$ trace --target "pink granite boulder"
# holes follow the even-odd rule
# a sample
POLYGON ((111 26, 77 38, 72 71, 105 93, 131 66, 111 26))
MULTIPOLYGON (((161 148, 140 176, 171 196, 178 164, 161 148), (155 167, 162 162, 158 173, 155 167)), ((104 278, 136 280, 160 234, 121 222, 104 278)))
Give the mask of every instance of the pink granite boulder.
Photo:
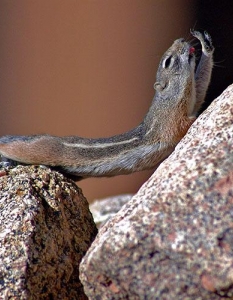
POLYGON ((101 228, 97 237, 82 261, 80 268, 81 278, 85 292, 90 299, 209 299, 213 300, 222 299, 233 299, 233 85, 230 85, 209 107, 196 121, 168 159, 163 162, 148 181, 144 184, 136 195, 110 220, 101 228))

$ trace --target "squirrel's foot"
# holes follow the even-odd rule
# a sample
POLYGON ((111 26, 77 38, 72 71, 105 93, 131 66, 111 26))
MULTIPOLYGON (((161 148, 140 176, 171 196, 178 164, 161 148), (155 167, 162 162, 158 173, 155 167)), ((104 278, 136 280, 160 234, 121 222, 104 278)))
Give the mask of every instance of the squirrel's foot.
POLYGON ((20 164, 19 163, 19 162, 13 160, 3 156, 0 156, 0 167, 14 167, 20 164))
POLYGON ((13 168, 19 164, 15 161, 7 158, 3 156, 0 156, 0 177, 2 177, 6 175, 7 175, 7 170, 9 170, 9 168, 13 168))

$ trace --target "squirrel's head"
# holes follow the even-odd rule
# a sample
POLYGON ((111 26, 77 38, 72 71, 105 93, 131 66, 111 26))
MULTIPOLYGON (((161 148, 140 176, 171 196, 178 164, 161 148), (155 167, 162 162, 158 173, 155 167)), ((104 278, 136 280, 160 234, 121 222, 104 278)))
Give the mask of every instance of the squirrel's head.
POLYGON ((194 81, 195 67, 195 49, 187 42, 183 38, 175 40, 173 44, 164 54, 160 62, 159 67, 157 73, 156 82, 154 86, 157 95, 161 100, 170 98, 177 97, 177 95, 181 95, 183 90, 194 81))

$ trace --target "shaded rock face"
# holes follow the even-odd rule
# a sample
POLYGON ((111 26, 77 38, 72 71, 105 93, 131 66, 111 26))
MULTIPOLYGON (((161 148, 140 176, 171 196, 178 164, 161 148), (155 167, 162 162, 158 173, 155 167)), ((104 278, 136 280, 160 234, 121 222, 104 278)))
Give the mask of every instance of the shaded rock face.
POLYGON ((152 176, 142 187, 136 195, 109 221, 101 228, 95 240, 80 265, 80 277, 86 293, 90 299, 206 299, 233 299, 233 85, 230 85, 197 120, 169 158, 164 161, 152 176))
POLYGON ((87 299, 83 291, 83 287, 79 280, 79 272, 78 268, 80 261, 96 235, 97 230, 88 208, 88 204, 81 191, 72 181, 67 181, 62 175, 47 168, 18 166, 17 168, 8 171, 2 170, 1 175, 8 173, 7 176, 0 177, 0 299, 87 299))

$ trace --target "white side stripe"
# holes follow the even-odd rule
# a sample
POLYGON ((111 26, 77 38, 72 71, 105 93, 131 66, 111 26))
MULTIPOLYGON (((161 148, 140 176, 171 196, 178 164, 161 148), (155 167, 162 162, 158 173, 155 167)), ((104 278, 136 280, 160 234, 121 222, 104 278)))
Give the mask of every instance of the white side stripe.
POLYGON ((118 142, 106 143, 98 143, 94 142, 93 144, 88 145, 81 143, 69 143, 63 142, 63 145, 68 147, 81 148, 103 148, 117 145, 128 144, 134 141, 138 140, 138 138, 134 137, 135 138, 131 138, 133 139, 118 142))

